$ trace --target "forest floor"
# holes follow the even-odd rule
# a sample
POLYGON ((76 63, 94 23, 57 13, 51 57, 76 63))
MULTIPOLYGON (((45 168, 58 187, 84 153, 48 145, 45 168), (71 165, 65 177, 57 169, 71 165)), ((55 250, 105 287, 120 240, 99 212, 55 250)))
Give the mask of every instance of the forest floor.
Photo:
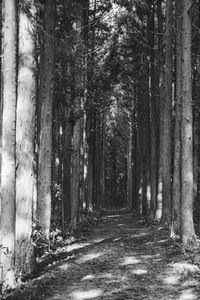
POLYGON ((24 300, 33 299, 38 300, 42 299, 53 300, 79 300, 90 299, 127 300, 131 299, 138 300, 144 299, 159 300, 169 300, 173 299, 182 300, 191 300, 200 299, 200 271, 198 267, 199 258, 198 253, 185 253, 179 244, 169 239, 169 233, 163 229, 148 224, 136 218, 131 214, 126 213, 121 215, 108 215, 101 218, 100 222, 91 228, 90 234, 82 242, 72 244, 69 250, 71 254, 69 257, 46 268, 40 276, 26 284, 6 299, 24 300))

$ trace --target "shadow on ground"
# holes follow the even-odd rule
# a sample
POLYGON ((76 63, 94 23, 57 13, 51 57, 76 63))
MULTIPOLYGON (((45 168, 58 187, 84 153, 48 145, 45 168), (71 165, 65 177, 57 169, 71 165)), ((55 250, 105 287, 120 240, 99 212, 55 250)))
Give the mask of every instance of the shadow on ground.
POLYGON ((193 264, 187 257, 183 255, 179 244, 172 243, 168 238, 168 233, 162 229, 145 226, 130 214, 126 214, 120 215, 112 215, 103 217, 99 225, 92 229, 92 233, 88 240, 78 244, 71 245, 68 250, 75 253, 73 257, 67 259, 56 265, 37 279, 33 280, 27 290, 16 293, 15 298, 11 297, 6 299, 27 299, 68 300, 101 299, 116 300, 131 299, 168 300, 172 299, 181 300, 196 300, 200 299, 200 275, 198 267, 193 264))

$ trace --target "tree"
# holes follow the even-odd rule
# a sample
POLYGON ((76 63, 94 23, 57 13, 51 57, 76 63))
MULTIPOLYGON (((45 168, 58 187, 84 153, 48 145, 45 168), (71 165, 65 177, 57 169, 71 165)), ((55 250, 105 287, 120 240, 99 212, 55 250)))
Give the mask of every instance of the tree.
POLYGON ((162 211, 162 205, 163 197, 162 188, 163 188, 162 184, 163 162, 163 125, 164 94, 163 89, 164 91, 164 61, 163 40, 163 34, 162 36, 163 28, 163 19, 162 4, 162 0, 157 0, 157 8, 158 30, 159 34, 158 39, 158 67, 159 77, 158 81, 159 91, 158 89, 159 97, 159 148, 158 169, 158 174, 157 201, 157 206, 155 218, 156 220, 160 220, 161 219, 162 211))
POLYGON ((3 35, 3 43, 2 47, 3 51, 3 82, 2 86, 3 92, 3 104, 2 127, 2 165, 1 174, 2 174, 1 181, 1 207, 0 230, 0 239, 2 247, 1 256, 1 263, 3 270, 3 275, 4 285, 12 288, 15 284, 14 279, 14 255, 15 233, 15 170, 16 166, 15 161, 15 134, 16 112, 16 70, 17 36, 16 3, 17 4, 15 0, 3 0, 4 10, 3 35))
POLYGON ((189 13, 192 6, 192 0, 183 0, 182 3, 183 6, 182 11, 182 62, 181 66, 182 70, 181 80, 182 78, 181 93, 182 103, 181 126, 181 236, 184 247, 193 246, 197 246, 197 240, 195 234, 193 220, 193 150, 192 113, 192 85, 191 44, 191 39, 192 25, 190 13, 189 13))
POLYGON ((55 2, 52 0, 46 0, 44 10, 44 35, 41 52, 40 75, 39 99, 41 108, 40 117, 40 129, 38 161, 38 192, 37 215, 38 222, 41 227, 43 232, 47 239, 49 238, 50 223, 51 213, 51 178, 52 172, 51 167, 52 145, 52 109, 53 103, 54 81, 55 55, 55 2))
POLYGON ((172 39, 173 26, 172 28, 173 22, 173 4, 172 0, 167 0, 166 15, 166 30, 165 34, 166 38, 165 59, 165 72, 164 76, 165 86, 164 102, 163 107, 163 141, 164 145, 163 150, 163 172, 162 176, 163 190, 163 202, 162 223, 167 226, 169 226, 171 222, 171 200, 172 194, 171 177, 171 147, 172 113, 172 65, 173 67, 172 53, 173 37, 172 39))
POLYGON ((25 5, 21 3, 19 15, 19 41, 18 60, 19 58, 18 73, 17 100, 16 140, 16 228, 15 263, 15 268, 18 274, 24 274, 33 270, 33 245, 31 235, 32 237, 32 210, 34 198, 34 191, 36 182, 35 173, 35 115, 36 89, 35 66, 35 33, 34 20, 35 14, 34 1, 30 0, 25 5), (29 9, 27 11, 27 4, 29 5, 29 9))
POLYGON ((70 190, 71 212, 70 224, 70 228, 76 229, 77 225, 79 209, 80 193, 80 153, 82 132, 81 131, 82 126, 81 125, 81 121, 82 115, 81 115, 83 80, 83 57, 82 36, 81 36, 83 21, 83 8, 82 4, 79 4, 78 14, 76 22, 77 38, 78 38, 77 45, 77 51, 76 55, 75 64, 79 69, 74 71, 74 88, 73 111, 73 125, 72 144, 71 167, 70 190))
POLYGON ((157 177, 157 146, 156 148, 157 140, 157 126, 156 122, 157 116, 156 106, 155 85, 155 79, 156 75, 155 70, 155 45, 154 38, 155 40, 154 34, 155 28, 154 15, 155 13, 154 0, 150 2, 150 9, 149 24, 148 28, 149 32, 150 57, 150 96, 151 94, 150 99, 151 103, 150 107, 151 111, 150 110, 151 118, 151 172, 151 207, 150 205, 151 214, 154 218, 154 216, 156 209, 156 199, 157 177))
POLYGON ((175 234, 180 234, 180 216, 181 194, 181 86, 182 82, 181 61, 182 44, 181 46, 182 32, 182 1, 177 1, 176 4, 176 105, 175 126, 174 149, 174 163, 173 180, 172 211, 172 226, 171 237, 175 234))

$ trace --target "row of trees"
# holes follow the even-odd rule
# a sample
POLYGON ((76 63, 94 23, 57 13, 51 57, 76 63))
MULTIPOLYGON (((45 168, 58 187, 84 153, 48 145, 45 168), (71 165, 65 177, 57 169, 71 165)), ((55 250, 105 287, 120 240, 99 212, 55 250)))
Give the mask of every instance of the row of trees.
POLYGON ((181 235, 184 246, 197 246, 193 222, 193 200, 195 195, 198 204, 198 174, 196 167, 199 163, 199 72, 198 3, 194 5, 192 0, 150 0, 131 1, 63 0, 32 0, 26 1, 4 0, 1 4, 1 11, 3 22, 2 30, 1 95, 1 205, 0 224, 1 258, 0 263, 2 278, 5 287, 15 285, 15 277, 19 278, 34 269, 35 261, 33 242, 33 224, 37 224, 43 236, 48 240, 52 219, 60 221, 62 228, 76 229, 81 215, 101 210, 105 206, 127 206, 135 212, 160 220, 163 225, 171 228, 171 235, 181 235), (192 33, 194 37, 191 51, 192 33))

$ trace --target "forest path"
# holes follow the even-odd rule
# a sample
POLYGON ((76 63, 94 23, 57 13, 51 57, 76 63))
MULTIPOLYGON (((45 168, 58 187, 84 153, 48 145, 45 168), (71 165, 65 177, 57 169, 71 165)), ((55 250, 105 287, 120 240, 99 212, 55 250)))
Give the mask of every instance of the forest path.
POLYGON ((153 226, 149 228, 136 219, 130 214, 122 214, 124 215, 104 216, 98 224, 92 228, 91 235, 83 242, 71 245, 71 250, 75 251, 73 257, 53 267, 40 278, 38 278, 35 287, 32 291, 32 296, 25 299, 71 300, 98 299, 121 300, 126 300, 130 299, 139 300, 143 299, 162 300, 168 300, 172 299, 183 300, 191 300, 200 299, 200 285, 199 274, 195 274, 195 267, 187 261, 181 253, 180 246, 173 244, 168 238, 168 233, 153 226))

